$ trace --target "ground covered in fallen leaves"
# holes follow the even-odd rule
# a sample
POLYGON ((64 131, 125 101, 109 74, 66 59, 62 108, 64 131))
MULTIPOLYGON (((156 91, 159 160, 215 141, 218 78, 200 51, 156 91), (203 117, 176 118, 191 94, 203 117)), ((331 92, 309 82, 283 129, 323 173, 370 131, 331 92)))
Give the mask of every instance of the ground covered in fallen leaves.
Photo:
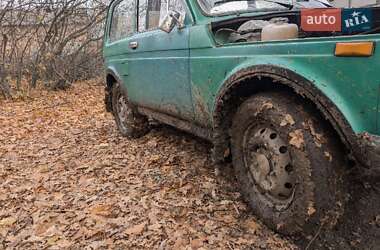
POLYGON ((230 170, 226 170, 221 176, 216 176, 209 158, 210 145, 198 139, 165 126, 158 126, 143 138, 131 140, 121 137, 114 124, 112 116, 105 112, 103 100, 103 86, 83 83, 63 92, 41 92, 24 101, 0 101, 0 248, 77 248, 97 248, 201 249, 294 249, 293 244, 269 230, 252 215, 242 201, 230 170))

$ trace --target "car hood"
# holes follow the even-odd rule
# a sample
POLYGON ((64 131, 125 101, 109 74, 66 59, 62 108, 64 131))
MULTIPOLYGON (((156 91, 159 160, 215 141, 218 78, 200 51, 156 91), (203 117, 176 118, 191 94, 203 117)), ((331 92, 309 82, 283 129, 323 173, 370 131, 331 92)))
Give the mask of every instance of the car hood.
MULTIPOLYGON (((245 1, 233 1, 224 3, 220 5, 216 6, 211 9, 210 14, 217 15, 222 13, 235 12, 254 12, 256 7, 258 12, 261 9, 287 9, 281 5, 273 2, 267 2, 258 0, 252 3, 245 1)), ((324 8, 333 7, 325 0, 314 0, 302 1, 296 0, 298 1, 294 1, 294 8, 324 8)), ((279 2, 290 3, 290 1, 286 1, 276 0, 279 2)))

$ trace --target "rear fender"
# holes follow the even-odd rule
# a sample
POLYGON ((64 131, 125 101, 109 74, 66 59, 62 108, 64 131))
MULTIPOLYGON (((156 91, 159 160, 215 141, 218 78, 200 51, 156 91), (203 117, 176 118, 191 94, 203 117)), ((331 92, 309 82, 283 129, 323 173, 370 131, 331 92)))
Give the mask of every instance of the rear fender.
MULTIPOLYGON (((106 109, 108 112, 112 112, 112 89, 113 85, 117 82, 122 83, 121 80, 121 79, 117 73, 116 74, 117 71, 113 68, 108 68, 106 71, 106 76, 105 97, 105 101, 106 109)), ((123 86, 123 84, 120 85, 123 86)))

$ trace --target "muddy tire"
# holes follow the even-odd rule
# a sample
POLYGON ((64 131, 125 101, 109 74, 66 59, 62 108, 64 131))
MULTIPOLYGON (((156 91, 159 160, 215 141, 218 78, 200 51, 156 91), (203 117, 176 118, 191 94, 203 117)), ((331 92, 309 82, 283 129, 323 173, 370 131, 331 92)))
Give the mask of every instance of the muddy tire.
POLYGON ((308 106, 296 96, 291 96, 287 93, 264 93, 250 98, 241 105, 234 117, 231 132, 231 139, 233 163, 237 179, 244 197, 256 215, 261 218, 266 225, 278 232, 287 235, 295 235, 300 233, 311 234, 321 227, 325 229, 334 227, 344 211, 344 180, 343 173, 346 163, 338 137, 324 119, 313 108, 308 106))
POLYGON ((124 91, 121 90, 120 86, 117 82, 112 88, 112 112, 114 116, 116 123, 118 129, 122 135, 131 138, 137 138, 142 136, 146 134, 149 130, 149 126, 148 119, 144 116, 138 113, 135 107, 128 102, 128 99, 124 91))

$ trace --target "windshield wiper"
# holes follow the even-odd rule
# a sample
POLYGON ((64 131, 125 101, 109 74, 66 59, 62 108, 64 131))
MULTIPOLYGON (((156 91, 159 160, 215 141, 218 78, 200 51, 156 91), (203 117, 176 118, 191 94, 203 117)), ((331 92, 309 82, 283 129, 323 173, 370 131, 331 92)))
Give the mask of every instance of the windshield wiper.
POLYGON ((268 0, 260 0, 262 1, 274 3, 282 6, 289 9, 289 10, 293 9, 294 5, 293 4, 289 4, 276 1, 268 0))
MULTIPOLYGON (((261 0, 259 1, 263 1, 277 4, 284 7, 289 9, 289 10, 293 8, 294 6, 293 4, 289 4, 276 1, 268 0, 261 0)), ((245 0, 219 0, 221 1, 217 1, 213 4, 216 5, 218 5, 223 3, 232 2, 244 1, 251 2, 256 0, 247 0, 249 1, 245 0)))
MULTIPOLYGON (((318 0, 314 0, 322 4, 327 7, 331 7, 333 6, 325 2, 318 0)), ((310 2, 310 0, 307 1, 310 2)))

